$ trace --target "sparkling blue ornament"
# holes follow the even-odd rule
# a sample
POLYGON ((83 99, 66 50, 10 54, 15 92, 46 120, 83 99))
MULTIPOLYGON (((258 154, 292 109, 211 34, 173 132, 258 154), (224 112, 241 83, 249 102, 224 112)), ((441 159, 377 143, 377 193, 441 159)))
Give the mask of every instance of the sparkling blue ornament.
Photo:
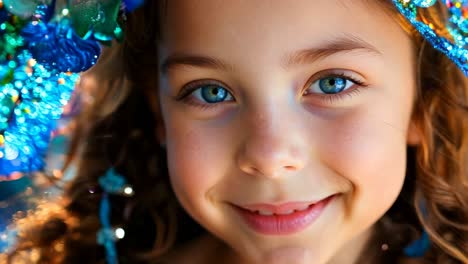
POLYGON ((12 81, 0 87, 0 175, 9 175, 14 172, 28 172, 41 170, 44 166, 44 157, 50 140, 51 132, 56 128, 56 121, 60 118, 64 106, 70 98, 75 84, 78 79, 78 75, 48 71, 45 67, 35 61, 27 51, 23 51, 15 60, 10 62, 14 67, 12 81))
POLYGON ((101 187, 104 191, 102 195, 99 214, 102 227, 98 232, 97 237, 97 243, 105 247, 106 253, 106 259, 108 264, 118 264, 118 255, 116 249, 115 242, 117 239, 115 231, 111 226, 110 218, 111 212, 111 208, 109 200, 109 194, 122 194, 123 190, 126 186, 126 179, 121 175, 117 173, 113 167, 108 169, 105 175, 101 176, 98 181, 101 187))
POLYGON ((409 21, 428 42, 436 49, 444 54, 454 62, 462 71, 468 77, 468 36, 463 30, 468 12, 466 9, 467 0, 446 0, 445 2, 450 14, 449 22, 446 26, 453 38, 453 41, 437 34, 430 22, 425 22, 419 21, 417 16, 419 7, 427 8, 433 5, 432 1, 404 0, 392 0, 400 13, 406 17, 409 21))
MULTIPOLYGON (((81 72, 87 70, 96 63, 97 59, 101 52, 99 44, 96 40, 90 39, 82 39, 74 32, 69 20, 63 19, 58 22, 50 22, 48 23, 44 20, 32 21, 23 28, 21 34, 27 44, 27 47, 37 61, 49 70, 55 70, 61 72, 81 72)), ((49 8, 44 5, 40 5, 35 12, 37 17, 47 16, 49 8)))
POLYGON ((36 9, 34 13, 34 19, 35 21, 40 20, 47 23, 48 22, 52 19, 53 15, 54 15, 55 9, 56 0, 52 0, 49 5, 44 3, 37 5, 36 9))
POLYGON ((36 60, 49 70, 56 70, 60 72, 80 72, 85 71, 95 64, 100 54, 101 50, 98 42, 91 39, 85 40, 76 35, 67 20, 63 20, 58 23, 31 22, 23 28, 21 35, 28 44, 28 48, 36 60))
POLYGON ((463 22, 460 22, 460 28, 464 33, 468 33, 468 20, 464 20, 463 22))
POLYGON ((107 264, 118 264, 118 256, 115 244, 116 238, 114 229, 111 226, 109 218, 110 218, 110 204, 108 194, 104 193, 101 199, 100 210, 100 219, 102 227, 97 234, 97 242, 105 248, 106 252, 106 256, 107 264))
POLYGON ((126 183, 126 181, 124 177, 116 172, 114 168, 110 168, 106 173, 105 175, 99 178, 99 183, 101 187, 105 192, 110 193, 120 193, 123 188, 125 187, 126 183))
POLYGON ((121 39, 123 33, 117 21, 122 13, 121 7, 126 5, 125 11, 130 12, 143 4, 143 0, 127 0, 125 4, 120 0, 66 0, 67 8, 57 13, 55 0, 0 0, 0 175, 10 175, 15 172, 26 173, 43 170, 44 166, 44 157, 50 141, 51 133, 55 128, 62 113, 63 107, 69 100, 79 73, 88 69, 95 64, 101 51, 99 41, 107 43, 115 39, 121 39))
POLYGON ((413 2, 416 6, 426 8, 434 5, 437 1, 438 0, 413 0, 413 2))

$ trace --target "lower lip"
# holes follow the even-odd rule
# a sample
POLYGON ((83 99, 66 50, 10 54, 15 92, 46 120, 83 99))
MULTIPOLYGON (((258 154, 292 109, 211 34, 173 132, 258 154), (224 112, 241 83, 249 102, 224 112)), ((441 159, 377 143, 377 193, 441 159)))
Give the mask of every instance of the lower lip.
POLYGON ((250 228, 259 233, 266 235, 290 235, 302 231, 315 221, 321 214, 326 207, 333 199, 336 195, 333 195, 311 206, 307 209, 302 211, 298 211, 288 215, 275 215, 267 216, 258 214, 236 206, 235 208, 250 228))

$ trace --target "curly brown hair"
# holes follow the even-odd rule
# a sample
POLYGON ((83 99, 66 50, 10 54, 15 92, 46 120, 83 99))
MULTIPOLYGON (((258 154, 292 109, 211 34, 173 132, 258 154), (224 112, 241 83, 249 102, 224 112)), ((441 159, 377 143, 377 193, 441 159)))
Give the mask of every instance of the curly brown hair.
MULTIPOLYGON (((76 162, 78 169, 75 179, 67 185, 62 199, 52 204, 41 205, 37 211, 24 219, 18 220, 18 242, 8 256, 9 262, 26 257, 38 263, 75 263, 90 260, 100 263, 106 262, 104 248, 96 243, 96 233, 100 226, 98 214, 101 195, 97 179, 111 166, 127 178, 128 182, 134 186, 135 196, 128 198, 111 196, 112 212, 111 221, 113 225, 125 227, 126 235, 117 245, 120 263, 138 263, 155 262, 172 249, 201 234, 205 231, 186 214, 177 201, 169 183, 164 148, 154 148, 159 145, 155 135, 161 119, 157 104, 158 100, 155 87, 158 82, 157 45, 160 35, 159 23, 164 13, 164 1, 146 1, 146 5, 127 17, 124 42, 106 51, 91 72, 97 79, 99 86, 96 90, 94 103, 82 112, 70 148, 70 154, 64 168, 76 162)), ((377 224, 377 230, 369 242, 358 263, 396 263, 403 257, 403 248, 426 231, 433 243, 422 259, 421 263, 468 263, 468 191, 467 187, 468 163, 467 155, 468 149, 468 81, 459 69, 445 56, 429 45, 395 8, 390 0, 380 0, 382 4, 412 37, 417 58, 415 65, 418 74, 417 97, 414 103, 413 117, 422 136, 422 143, 416 146, 408 146, 408 165, 403 190, 392 207, 377 224)), ((442 2, 438 1, 437 5, 419 14, 419 19, 431 22, 440 35, 451 38, 445 27, 448 14, 442 2)))

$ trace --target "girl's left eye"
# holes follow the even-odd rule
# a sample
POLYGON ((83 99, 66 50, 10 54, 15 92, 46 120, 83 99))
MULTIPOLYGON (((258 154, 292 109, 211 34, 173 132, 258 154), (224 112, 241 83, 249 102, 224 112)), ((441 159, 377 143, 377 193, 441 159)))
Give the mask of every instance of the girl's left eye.
POLYGON ((340 93, 348 89, 354 85, 357 84, 361 85, 362 83, 349 77, 343 76, 335 76, 331 76, 323 77, 313 82, 309 87, 306 92, 306 94, 314 93, 315 94, 327 94, 331 95, 340 93))

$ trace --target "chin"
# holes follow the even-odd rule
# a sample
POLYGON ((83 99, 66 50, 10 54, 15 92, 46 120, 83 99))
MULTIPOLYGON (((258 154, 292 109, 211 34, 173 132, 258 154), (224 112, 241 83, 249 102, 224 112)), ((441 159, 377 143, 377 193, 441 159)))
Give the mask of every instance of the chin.
POLYGON ((329 258, 325 254, 325 249, 315 249, 298 246, 288 246, 286 245, 278 247, 272 247, 267 249, 263 248, 257 248, 253 246, 247 249, 242 245, 240 250, 244 255, 240 257, 244 260, 237 263, 254 264, 262 264, 266 263, 271 264, 326 264, 329 258))

